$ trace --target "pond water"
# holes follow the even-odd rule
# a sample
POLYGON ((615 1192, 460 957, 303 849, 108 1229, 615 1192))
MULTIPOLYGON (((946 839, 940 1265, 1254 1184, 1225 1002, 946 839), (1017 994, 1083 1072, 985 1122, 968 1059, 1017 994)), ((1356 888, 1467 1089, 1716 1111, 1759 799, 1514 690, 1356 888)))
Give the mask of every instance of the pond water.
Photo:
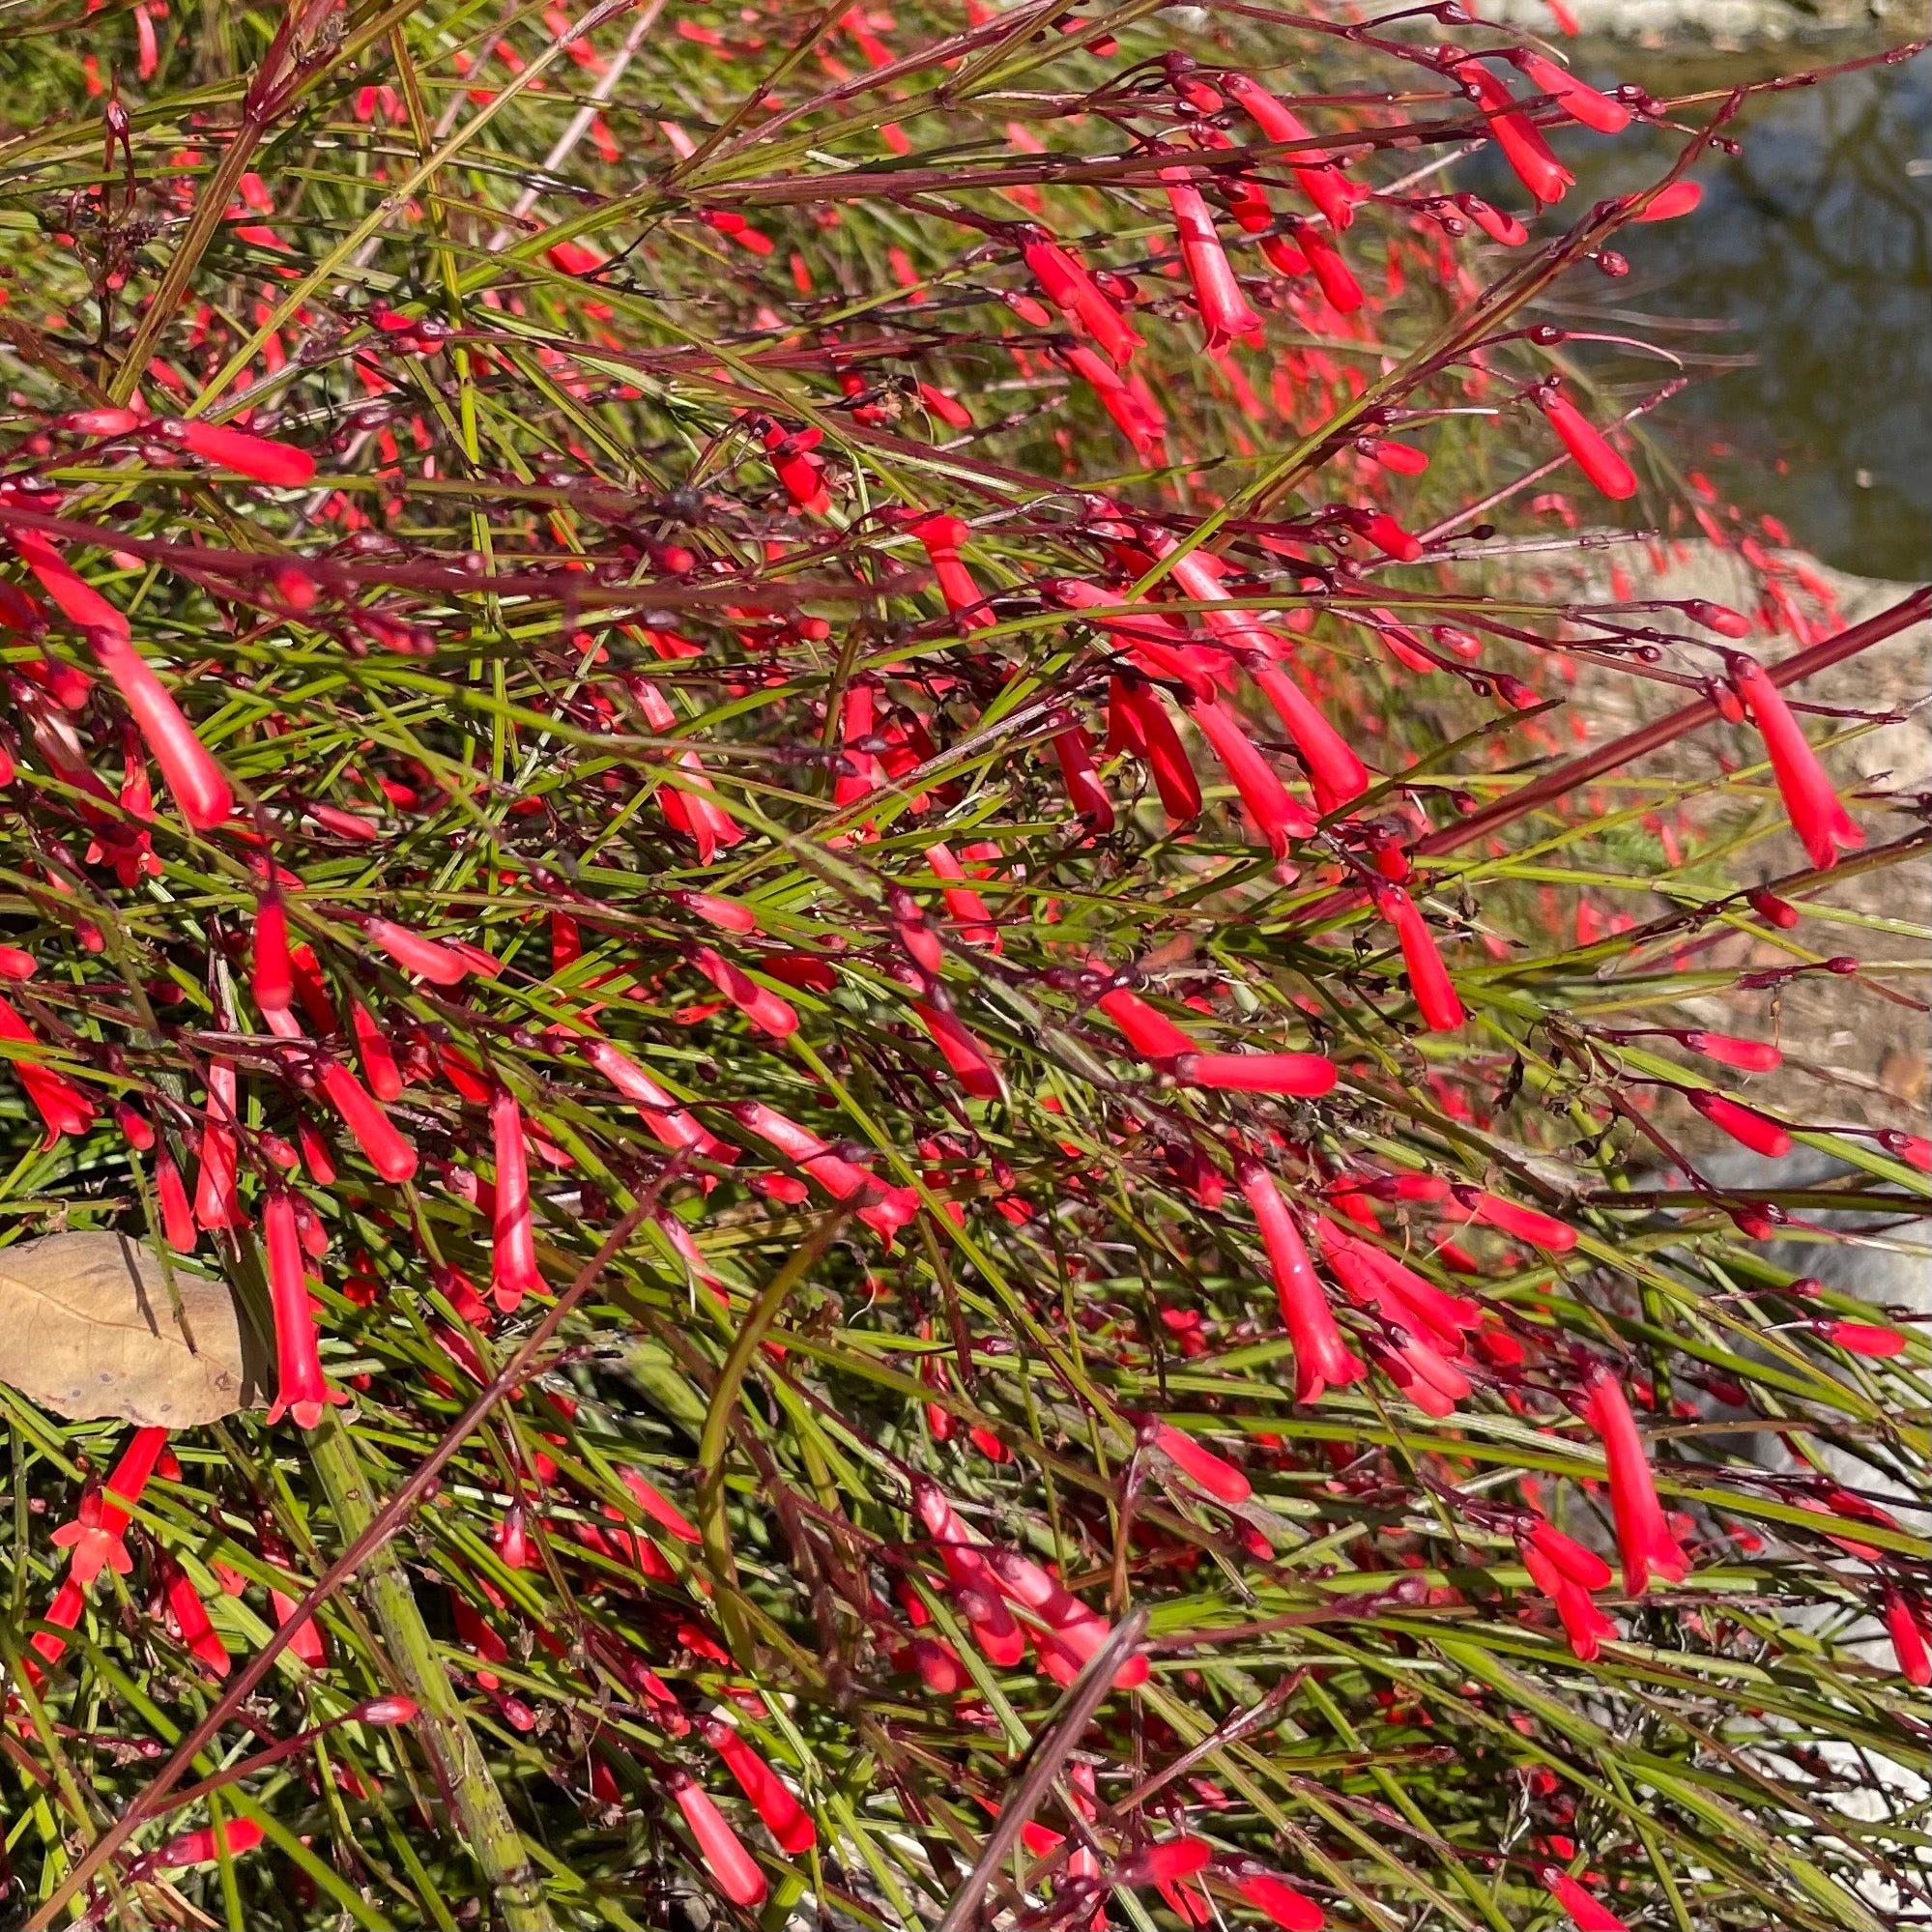
MULTIPOLYGON (((1839 75, 1819 85, 1752 99, 1727 131, 1743 144, 1738 157, 1709 156, 1697 168, 1706 198, 1690 217, 1629 228, 1619 244, 1632 267, 1626 278, 1572 277, 1561 300, 1586 302, 1599 322, 1684 353, 1750 360, 1743 367, 1695 369, 1695 387, 1670 406, 1678 448, 1745 508, 1773 511, 1798 543, 1841 568, 1865 576, 1923 580, 1932 562, 1932 55, 1839 75), (1688 328, 1691 321, 1729 323, 1721 332, 1688 328)), ((1821 47, 1732 54, 1650 53, 1624 44, 1568 43, 1577 72, 1600 87, 1631 80, 1663 100, 1851 59, 1862 49, 1834 40, 1821 47)), ((1579 180, 1561 212, 1654 183, 1681 149, 1684 137, 1657 130, 1606 139, 1578 130, 1557 142, 1579 180)), ((1686 107, 1676 118, 1701 126, 1717 104, 1686 107)))

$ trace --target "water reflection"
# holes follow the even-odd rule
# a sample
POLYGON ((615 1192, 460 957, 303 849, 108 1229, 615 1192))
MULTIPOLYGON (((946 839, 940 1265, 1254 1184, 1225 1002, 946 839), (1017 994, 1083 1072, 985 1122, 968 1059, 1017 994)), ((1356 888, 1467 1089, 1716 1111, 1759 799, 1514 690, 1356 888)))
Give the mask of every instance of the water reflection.
MULTIPOLYGON (((1923 578, 1932 556, 1932 56, 1844 75, 1823 85, 1752 101, 1731 130, 1744 144, 1737 158, 1712 157, 1698 168, 1707 198, 1692 217, 1626 231, 1631 274, 1622 281, 1574 278, 1563 298, 1675 348, 1752 357, 1751 365, 1710 376, 1672 407, 1689 448, 1727 495, 1778 515, 1798 541, 1842 568, 1876 577, 1923 578), (1726 318, 1734 327, 1718 334, 1629 326, 1636 317, 1726 318)), ((1597 85, 1632 80, 1666 98, 1849 57, 1854 51, 1834 43, 1829 51, 1685 56, 1585 44, 1574 65, 1597 85)), ((1682 141, 1660 130, 1605 140, 1578 131, 1558 141, 1579 183, 1563 211, 1655 181, 1682 141)))

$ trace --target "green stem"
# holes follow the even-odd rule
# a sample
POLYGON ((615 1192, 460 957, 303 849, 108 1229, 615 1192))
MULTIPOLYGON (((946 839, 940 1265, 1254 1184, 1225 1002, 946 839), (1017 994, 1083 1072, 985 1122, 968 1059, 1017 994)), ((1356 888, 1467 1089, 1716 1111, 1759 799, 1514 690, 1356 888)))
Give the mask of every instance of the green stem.
MULTIPOLYGON (((393 1545, 385 1544, 369 1557, 360 1586, 385 1638, 398 1679, 420 1711, 414 1729, 425 1745, 452 1801, 474 1856, 488 1880, 505 1932, 545 1932, 555 1921, 505 1800, 462 1711, 417 1605, 408 1573, 393 1545)), ((351 1435, 332 1408, 307 1438, 308 1457, 327 1494, 345 1545, 366 1531, 375 1514, 371 1486, 351 1435)))

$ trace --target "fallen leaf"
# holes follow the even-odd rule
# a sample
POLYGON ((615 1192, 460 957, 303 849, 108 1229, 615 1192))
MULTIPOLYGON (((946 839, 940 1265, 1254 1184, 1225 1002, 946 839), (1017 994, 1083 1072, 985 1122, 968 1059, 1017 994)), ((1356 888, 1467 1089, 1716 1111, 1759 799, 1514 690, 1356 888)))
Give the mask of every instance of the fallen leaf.
POLYGON ((160 1262, 144 1245, 115 1233, 76 1230, 0 1249, 0 1379, 39 1405, 75 1422, 114 1417, 144 1427, 184 1427, 206 1424, 265 1401, 263 1366, 244 1335, 232 1290, 223 1283, 174 1269, 174 1283, 188 1332, 184 1335, 160 1262))

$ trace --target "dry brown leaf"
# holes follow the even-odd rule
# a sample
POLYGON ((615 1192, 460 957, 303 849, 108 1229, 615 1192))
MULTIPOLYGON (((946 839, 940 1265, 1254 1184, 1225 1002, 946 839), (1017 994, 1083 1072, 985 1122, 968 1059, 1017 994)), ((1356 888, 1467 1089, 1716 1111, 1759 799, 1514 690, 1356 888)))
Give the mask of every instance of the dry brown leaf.
POLYGON ((185 1427, 205 1424, 265 1401, 263 1370, 227 1284, 175 1270, 174 1284, 194 1348, 184 1335, 159 1259, 141 1243, 108 1232, 76 1230, 0 1249, 0 1379, 38 1404, 75 1422, 114 1417, 147 1427, 185 1427))

